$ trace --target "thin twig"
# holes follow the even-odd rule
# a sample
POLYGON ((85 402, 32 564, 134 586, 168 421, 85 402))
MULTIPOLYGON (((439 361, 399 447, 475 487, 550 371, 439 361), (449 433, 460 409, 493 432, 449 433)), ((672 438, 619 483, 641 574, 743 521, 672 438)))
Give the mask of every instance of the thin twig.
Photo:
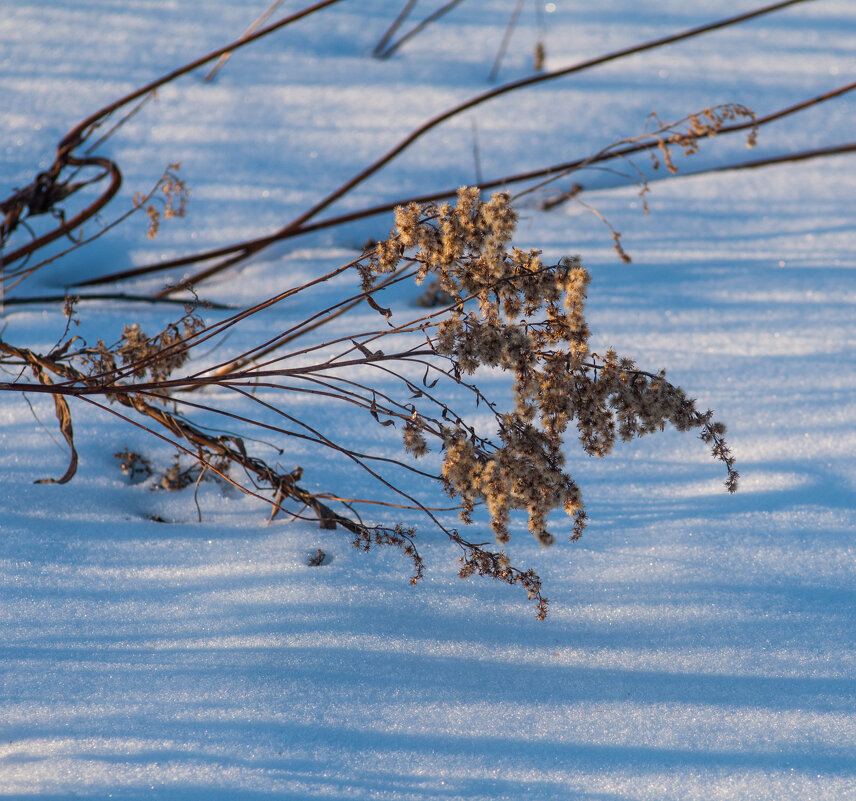
POLYGON ((402 9, 378 42, 372 52, 374 56, 379 57, 384 50, 389 41, 416 5, 417 0, 407 0, 402 9))
POLYGON ((504 33, 502 41, 499 48, 493 65, 488 77, 488 82, 493 82, 497 76, 503 59, 515 28, 525 0, 517 0, 516 4, 504 33))
MULTIPOLYGON (((161 298, 148 295, 135 295, 123 293, 89 293, 75 295, 78 301, 110 301, 149 304, 186 305, 186 299, 165 297, 161 298)), ((67 298, 66 294, 5 298, 5 305, 11 306, 26 305, 43 305, 53 303, 64 303, 67 298)), ((205 308, 220 310, 234 310, 238 307, 230 305, 206 300, 201 303, 205 308)))
MULTIPOLYGON (((242 41, 259 28, 278 8, 285 0, 276 0, 268 9, 253 22, 240 37, 238 41, 242 41)), ((207 74, 204 79, 207 82, 211 81, 216 74, 225 64, 231 56, 233 51, 230 50, 220 56, 217 62, 207 74)))
POLYGON ((464 0, 452 0, 438 9, 423 20, 402 36, 395 42, 384 50, 374 54, 380 59, 387 59, 406 42, 413 38, 432 23, 439 19, 464 0))
MULTIPOLYGON (((225 53, 245 46, 277 30, 336 3, 342 0, 322 0, 237 41, 229 44, 192 61, 179 68, 112 102, 85 118, 63 137, 59 144, 54 162, 50 169, 42 174, 51 186, 59 187, 58 180, 61 172, 67 166, 74 168, 97 166, 104 168, 111 177, 111 183, 102 195, 69 220, 26 245, 18 248, 2 257, 1 263, 6 265, 14 263, 57 239, 70 233, 99 212, 117 193, 121 184, 121 173, 117 165, 108 159, 89 156, 82 158, 75 157, 72 152, 82 145, 110 114, 136 100, 151 94, 156 89, 188 73, 225 53)), ((3 203, 4 208, 15 200, 14 196, 3 203)))

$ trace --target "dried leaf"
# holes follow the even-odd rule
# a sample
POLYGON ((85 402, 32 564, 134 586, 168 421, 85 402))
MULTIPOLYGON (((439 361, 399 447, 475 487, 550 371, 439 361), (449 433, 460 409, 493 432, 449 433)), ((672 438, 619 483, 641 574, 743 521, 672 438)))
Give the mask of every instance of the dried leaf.
POLYGON ((380 306, 373 298, 372 296, 367 294, 366 296, 366 300, 370 306, 384 316, 388 321, 392 314, 391 309, 380 306))
POLYGON ((425 372, 423 376, 422 381, 423 385, 430 389, 431 389, 439 382, 439 377, 429 384, 428 381, 429 367, 430 366, 426 365, 425 372))
MULTIPOLYGON (((72 421, 69 407, 64 397, 58 393, 53 395, 56 416, 58 420, 60 429, 71 450, 69 465, 65 473, 59 479, 48 478, 35 481, 36 484, 65 484, 75 475, 78 463, 78 455, 74 446, 72 421)), ((33 371, 41 384, 45 385, 53 384, 40 368, 33 371)))

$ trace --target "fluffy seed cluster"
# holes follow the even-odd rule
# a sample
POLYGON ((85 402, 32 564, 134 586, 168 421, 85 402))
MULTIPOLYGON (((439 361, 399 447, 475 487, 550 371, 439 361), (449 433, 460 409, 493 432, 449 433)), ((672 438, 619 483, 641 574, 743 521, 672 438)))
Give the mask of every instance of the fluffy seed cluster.
POLYGON ((125 326, 119 343, 110 348, 99 338, 96 347, 85 349, 83 359, 90 375, 107 376, 118 371, 118 359, 134 379, 147 378, 154 382, 167 380, 175 370, 185 364, 189 357, 187 343, 205 327, 203 320, 193 312, 192 307, 188 307, 184 316, 178 321, 170 325, 153 337, 147 336, 138 323, 125 326))
POLYGON ((182 366, 188 360, 188 352, 184 343, 205 327, 203 321, 193 314, 188 314, 178 323, 171 324, 154 337, 148 337, 140 328, 138 323, 124 327, 121 343, 116 351, 121 357, 123 364, 132 367, 132 375, 136 378, 141 378, 148 374, 152 381, 162 381, 168 379, 173 371, 182 366))
POLYGON ((405 422, 403 438, 405 450, 417 458, 426 455, 429 449, 423 433, 420 429, 418 413, 414 412, 412 418, 405 422))
POLYGON ((525 510, 531 532, 543 546, 555 542, 546 524, 551 511, 562 508, 573 520, 571 539, 579 538, 586 519, 579 487, 563 469, 565 436, 570 425, 575 425, 583 449, 590 455, 605 456, 619 437, 626 440, 662 429, 668 422, 680 430, 702 428, 702 437, 728 469, 727 489, 737 489, 732 457, 722 438, 724 425, 712 421, 711 412, 701 414, 682 390, 667 382, 663 373, 652 374, 638 370, 632 360, 620 358, 611 350, 602 357, 590 352, 585 303, 590 277, 577 258, 566 258, 551 266, 543 265, 538 251, 524 251, 509 245, 517 220, 506 193, 498 193, 483 203, 476 188, 460 188, 455 208, 451 204, 398 207, 395 228, 390 238, 378 245, 362 276, 368 287, 377 275, 394 270, 405 256, 417 264, 420 281, 430 273, 452 302, 430 339, 434 352, 451 363, 451 372, 458 380, 482 367, 500 367, 512 376, 515 407, 497 415, 498 443, 491 445, 461 423, 431 427, 415 412, 404 428, 404 448, 417 457, 427 452, 426 432, 441 437, 444 456, 442 476, 447 494, 460 499, 464 521, 469 523, 476 504, 486 504, 497 541, 508 541, 511 510, 525 510))

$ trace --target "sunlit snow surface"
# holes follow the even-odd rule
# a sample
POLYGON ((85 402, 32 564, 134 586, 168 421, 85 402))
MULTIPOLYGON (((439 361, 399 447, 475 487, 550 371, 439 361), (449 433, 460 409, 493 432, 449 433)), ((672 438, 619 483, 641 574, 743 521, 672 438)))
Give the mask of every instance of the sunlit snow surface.
MULTIPOLYGON (((593 274, 588 303, 595 348, 611 347, 669 375, 725 421, 744 481, 737 496, 722 491, 722 471, 694 436, 670 432, 626 445, 603 461, 589 459, 570 441, 570 467, 583 489, 592 522, 581 542, 539 550, 518 520, 510 556, 541 574, 552 611, 540 624, 518 589, 455 576, 456 554, 426 520, 416 518, 428 574, 415 589, 397 552, 355 552, 344 534, 268 518, 260 502, 207 484, 199 488, 200 524, 191 488, 175 494, 126 483, 111 454, 129 446, 168 466, 167 447, 86 406, 72 407, 82 466, 64 487, 31 483, 66 469, 51 405, 31 398, 42 428, 22 398, 6 394, 0 407, 0 795, 62 798, 588 799, 592 801, 715 799, 841 799, 856 797, 856 502, 856 169, 851 155, 759 170, 686 176, 695 169, 850 141, 856 104, 847 96, 762 130, 754 152, 733 138, 712 141, 681 166, 684 176, 652 183, 647 217, 626 176, 583 172, 584 197, 620 231, 634 264, 618 263, 604 224, 577 205, 542 213, 533 201, 520 204, 519 244, 556 256, 579 253, 593 274), (305 564, 318 546, 331 556, 321 568, 305 564)), ((383 62, 370 52, 403 2, 350 0, 237 52, 210 85, 200 72, 171 85, 103 147, 125 173, 118 210, 176 160, 193 193, 188 218, 169 223, 152 243, 139 219, 33 276, 23 290, 47 295, 82 277, 268 233, 288 222, 431 115, 483 90, 514 2, 468 0, 383 62)), ((758 20, 509 95, 438 128, 329 213, 474 181, 474 132, 483 175, 492 177, 586 156, 618 138, 640 134, 651 111, 666 121, 717 103, 739 101, 762 115, 856 80, 856 7, 842 0, 815 0, 758 20)), ((43 0, 5 3, 0 17, 0 196, 49 166, 57 141, 80 119, 116 97, 238 36, 268 3, 43 0)), ((500 82, 529 75, 540 25, 550 69, 752 8, 752 2, 606 0, 596 5, 559 0, 539 18, 527 2, 500 73, 500 82)), ((353 258, 366 240, 389 231, 388 217, 281 244, 204 288, 206 298, 249 304, 353 258)), ((261 456, 304 466, 307 487, 369 497, 371 481, 331 458, 286 441, 283 456, 256 442, 261 456)), ((44 351, 56 343, 64 324, 59 307, 6 307, 3 339, 44 351)), ((175 309, 81 305, 79 333, 111 342, 133 320, 153 332, 175 309)), ((293 409, 364 448, 397 453, 396 434, 295 404, 293 409)), ((284 307, 254 320, 221 347, 234 354, 279 330, 298 309, 284 307)), ((414 314, 415 287, 389 298, 397 314, 414 314)), ((368 308, 335 330, 379 324, 368 308)), ((136 284, 134 292, 156 291, 161 276, 136 284)), ((415 19, 440 5, 420 2, 415 19)))

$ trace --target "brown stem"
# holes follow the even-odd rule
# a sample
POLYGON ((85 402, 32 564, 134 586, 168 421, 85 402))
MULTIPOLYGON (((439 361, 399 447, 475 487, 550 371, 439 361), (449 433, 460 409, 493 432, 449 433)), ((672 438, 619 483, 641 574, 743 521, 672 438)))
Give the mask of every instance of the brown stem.
MULTIPOLYGON (((312 223, 303 224, 293 229, 286 228, 267 236, 163 262, 131 268, 84 281, 73 286, 93 286, 116 281, 121 281, 217 258, 221 256, 241 254, 223 266, 217 265, 205 271, 206 276, 217 272, 277 242, 393 211, 398 206, 413 203, 420 205, 454 197, 459 189, 455 187, 427 194, 403 198, 312 223)), ((584 167, 619 159, 657 148, 660 144, 654 139, 614 149, 608 148, 593 156, 552 165, 548 167, 511 174, 483 182, 478 187, 484 190, 540 179, 558 179, 584 167)), ((856 81, 758 118, 754 121, 721 127, 716 135, 721 136, 763 126, 846 94, 856 89, 856 81)), ((758 161, 757 167, 853 152, 852 143, 803 151, 758 161)), ((694 174, 742 168, 743 162, 699 171, 694 174)), ((188 285, 202 273, 186 281, 188 285)))

